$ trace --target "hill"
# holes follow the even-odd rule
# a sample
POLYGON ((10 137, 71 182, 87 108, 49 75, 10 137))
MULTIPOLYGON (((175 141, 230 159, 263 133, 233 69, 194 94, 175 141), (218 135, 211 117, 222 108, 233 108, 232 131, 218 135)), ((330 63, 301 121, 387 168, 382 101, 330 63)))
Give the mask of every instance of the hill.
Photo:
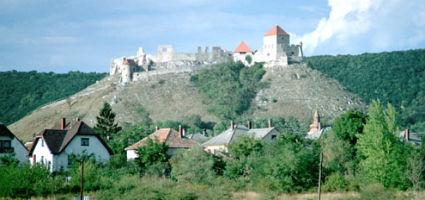
MULTIPOLYGON (((33 134, 45 128, 53 127, 61 117, 73 118, 78 117, 86 121, 91 125, 95 125, 95 119, 104 100, 111 103, 113 109, 117 114, 117 121, 123 125, 127 123, 133 124, 141 121, 147 115, 155 121, 168 120, 178 120, 190 115, 200 115, 204 121, 219 121, 219 118, 208 112, 208 107, 204 98, 191 80, 193 74, 187 73, 180 73, 149 77, 149 80, 133 82, 125 86, 118 84, 118 77, 107 77, 76 94, 65 99, 49 104, 34 111, 9 127, 15 133, 25 141, 29 140, 33 134)), ((280 70, 267 70, 262 81, 269 82, 270 88, 263 88, 254 99, 260 99, 251 105, 251 109, 247 111, 245 115, 258 116, 294 116, 304 122, 310 120, 312 112, 316 109, 324 113, 328 118, 332 118, 342 111, 352 107, 362 107, 362 103, 353 95, 344 91, 342 87, 335 81, 326 79, 321 73, 310 69, 304 65, 293 65, 280 70), (271 103, 264 103, 265 98, 269 98, 271 103), (332 107, 329 102, 336 104, 332 107), (275 97, 278 102, 273 102, 275 97)))
POLYGON ((350 91, 358 95, 368 103, 372 100, 377 99, 384 103, 389 102, 396 106, 401 114, 399 120, 403 126, 410 127, 417 131, 425 132, 425 49, 420 49, 416 50, 400 51, 377 53, 367 53, 359 55, 318 56, 311 57, 307 58, 308 66, 321 72, 331 79, 335 79, 350 91))
POLYGON ((106 73, 93 73, 71 72, 65 74, 45 73, 35 72, 37 71, 26 72, 8 71, 6 72, 0 72, 0 78, 1 82, 0 87, 0 121, 6 124, 10 124, 20 119, 36 108, 50 102, 67 97, 83 89, 101 79, 105 77, 106 73))

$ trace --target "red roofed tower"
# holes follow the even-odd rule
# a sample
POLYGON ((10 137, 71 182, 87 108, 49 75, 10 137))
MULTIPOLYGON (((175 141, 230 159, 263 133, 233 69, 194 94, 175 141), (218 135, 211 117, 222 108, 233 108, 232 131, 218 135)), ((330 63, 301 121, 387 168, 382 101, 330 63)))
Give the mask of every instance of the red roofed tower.
POLYGON ((253 53, 252 51, 245 42, 241 41, 240 43, 234 51, 233 56, 234 61, 237 62, 241 62, 246 66, 251 66, 253 63, 253 53))
POLYGON ((250 48, 248 46, 244 41, 241 41, 237 48, 236 48, 234 52, 236 53, 240 53, 242 54, 252 52, 250 48))
POLYGON ((287 49, 289 49, 290 43, 289 45, 290 38, 289 34, 283 30, 280 26, 276 25, 264 34, 263 43, 263 53, 264 59, 266 62, 270 61, 274 61, 287 56, 286 53, 287 49))

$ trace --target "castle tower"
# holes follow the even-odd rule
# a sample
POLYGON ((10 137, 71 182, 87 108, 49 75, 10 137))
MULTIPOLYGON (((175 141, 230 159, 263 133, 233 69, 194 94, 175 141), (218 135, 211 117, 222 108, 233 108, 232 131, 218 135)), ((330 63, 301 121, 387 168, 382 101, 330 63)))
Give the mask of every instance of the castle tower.
POLYGON ((147 63, 146 56, 146 54, 143 48, 141 47, 139 47, 139 48, 136 55, 137 55, 138 65, 141 66, 147 63))
POLYGON ((131 81, 131 77, 132 73, 130 64, 128 60, 129 59, 123 58, 122 68, 121 77, 121 81, 122 83, 126 83, 131 81))
POLYGON ((265 33, 263 39, 263 57, 265 62, 274 61, 278 60, 281 57, 286 57, 286 51, 289 47, 290 36, 281 27, 277 25, 274 25, 271 30, 265 33))
POLYGON ((316 110, 313 115, 312 125, 311 123, 310 127, 310 131, 308 132, 309 136, 311 134, 315 134, 319 132, 320 132, 321 128, 320 119, 320 117, 317 110, 316 110))
POLYGON ((240 61, 240 62, 244 63, 244 65, 248 66, 252 65, 252 61, 253 57, 252 51, 245 42, 241 41, 240 43, 234 51, 233 56, 234 61, 236 62, 240 61), (248 63, 247 58, 247 57, 251 57, 251 63, 248 63))

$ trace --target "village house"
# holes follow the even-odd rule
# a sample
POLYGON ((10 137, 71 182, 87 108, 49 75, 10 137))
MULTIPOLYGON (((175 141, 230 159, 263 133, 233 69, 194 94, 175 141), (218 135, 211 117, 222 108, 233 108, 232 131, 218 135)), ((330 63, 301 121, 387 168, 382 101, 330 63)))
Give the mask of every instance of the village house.
POLYGON ((241 125, 234 125, 232 122, 229 128, 223 132, 202 144, 203 149, 209 153, 216 154, 228 152, 228 146, 239 138, 244 136, 251 137, 255 139, 262 140, 266 142, 270 142, 276 139, 279 133, 272 125, 270 120, 267 128, 252 128, 250 122, 248 127, 241 125))
POLYGON ((5 156, 12 156, 16 159, 21 163, 25 163, 28 161, 27 156, 28 152, 23 143, 8 129, 6 125, 0 123, 0 157, 5 156))
POLYGON ((158 129, 153 133, 134 144, 125 148, 127 155, 127 160, 133 160, 138 157, 137 150, 141 147, 146 145, 149 139, 153 140, 155 142, 160 143, 164 143, 168 146, 167 155, 171 156, 176 154, 178 150, 184 149, 188 149, 194 146, 199 145, 196 141, 185 137, 185 133, 184 129, 179 126, 179 131, 169 128, 164 128, 158 129))
POLYGON ((73 155, 79 155, 84 154, 91 155, 96 161, 104 163, 108 161, 112 153, 112 151, 101 137, 93 131, 94 130, 85 123, 77 118, 77 119, 67 124, 65 118, 62 117, 59 128, 51 129, 46 129, 37 134, 29 150, 29 159, 31 165, 40 164, 45 165, 51 172, 65 170, 71 163, 73 155))
POLYGON ((411 133, 410 129, 405 129, 405 130, 400 132, 399 137, 402 141, 413 144, 417 145, 421 145, 422 143, 422 139, 421 134, 412 132, 411 133))

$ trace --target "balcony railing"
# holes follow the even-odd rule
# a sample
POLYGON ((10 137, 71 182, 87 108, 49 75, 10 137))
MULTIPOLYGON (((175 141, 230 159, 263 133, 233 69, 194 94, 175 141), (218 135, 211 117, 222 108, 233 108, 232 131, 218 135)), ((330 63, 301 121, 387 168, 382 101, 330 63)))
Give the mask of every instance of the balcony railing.
POLYGON ((0 153, 14 153, 14 148, 12 147, 4 147, 0 148, 0 153))

